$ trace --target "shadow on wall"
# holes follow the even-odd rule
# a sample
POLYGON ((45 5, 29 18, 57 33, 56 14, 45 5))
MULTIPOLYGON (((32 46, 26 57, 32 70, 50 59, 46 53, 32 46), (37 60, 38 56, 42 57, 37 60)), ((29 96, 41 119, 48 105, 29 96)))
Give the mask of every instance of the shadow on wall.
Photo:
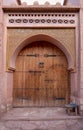
MULTIPOLYGON (((74 6, 79 6, 80 4, 79 0, 63 0, 62 3, 64 3, 62 5, 65 4, 65 5, 71 4, 71 5, 74 5, 74 6)), ((11 5, 12 4, 12 5, 18 5, 18 3, 17 0, 3 0, 3 5, 11 5)), ((35 2, 36 0, 34 0, 35 2)), ((25 0, 26 3, 26 0, 25 0)), ((47 1, 49 1, 47 0, 47 1)), ((24 1, 24 0, 23 0, 24 1)), ((46 0, 45 0, 46 1, 46 0)), ((59 0, 60 1, 60 0, 59 0)))
POLYGON ((66 0, 66 5, 70 3, 71 4, 75 6, 79 6, 80 4, 79 0, 66 0))
POLYGON ((6 5, 17 4, 17 0, 3 0, 3 5, 6 5))

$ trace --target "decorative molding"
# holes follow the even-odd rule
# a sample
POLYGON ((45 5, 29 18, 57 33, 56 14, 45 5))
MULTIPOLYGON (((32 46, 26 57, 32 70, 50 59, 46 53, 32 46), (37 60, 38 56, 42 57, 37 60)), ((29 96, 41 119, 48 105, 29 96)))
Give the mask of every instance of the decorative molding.
MULTIPOLYGON (((68 50, 68 53, 70 54, 66 56, 70 59, 69 62, 69 69, 72 69, 72 71, 75 67, 75 39, 74 40, 75 36, 75 29, 73 28, 61 28, 57 29, 59 28, 54 29, 50 28, 49 29, 45 28, 40 28, 42 29, 38 28, 35 29, 31 28, 22 28, 18 27, 20 28, 8 28, 7 33, 8 34, 7 37, 8 41, 7 39, 7 53, 6 62, 7 60, 6 64, 8 69, 11 65, 12 68, 15 67, 15 64, 12 64, 16 62, 10 62, 10 58, 11 59, 13 58, 13 54, 15 54, 14 56, 18 55, 17 52, 18 52, 23 48, 29 44, 35 41, 47 41, 54 44, 55 45, 60 48, 61 47, 63 51, 64 53, 65 51, 65 56, 68 50), (74 62, 71 64, 70 60, 74 62), (68 57, 70 57, 69 55, 71 55, 71 58, 68 57), (65 50, 66 48, 67 50, 67 51, 65 50)), ((15 56, 14 59, 15 61, 15 56)))
POLYGON ((70 25, 68 26, 75 26, 77 22, 77 14, 75 13, 8 13, 7 16, 8 14, 7 21, 7 26, 17 26, 15 27, 20 26, 27 26, 25 27, 30 26, 34 26, 32 27, 36 26, 34 27, 39 26, 46 26, 50 27, 48 26, 53 26, 53 27, 57 25, 61 25, 62 27, 62 25, 66 26, 70 25))
POLYGON ((30 12, 47 12, 45 13, 50 12, 56 12, 54 11, 59 12, 64 12, 65 14, 65 12, 69 13, 67 12, 75 13, 80 11, 80 6, 70 6, 72 7, 68 6, 58 6, 52 5, 48 6, 40 5, 42 6, 37 5, 39 6, 35 6, 31 5, 33 6, 29 5, 31 6, 28 5, 27 7, 25 6, 26 7, 22 6, 10 7, 4 6, 2 7, 3 11, 7 13, 8 12, 27 12, 25 13, 30 12))

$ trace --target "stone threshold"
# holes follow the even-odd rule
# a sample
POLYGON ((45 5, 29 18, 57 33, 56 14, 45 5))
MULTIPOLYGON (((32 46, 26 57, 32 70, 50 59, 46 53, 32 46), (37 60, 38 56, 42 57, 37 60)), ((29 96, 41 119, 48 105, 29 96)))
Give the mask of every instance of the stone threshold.
POLYGON ((61 118, 62 117, 58 118, 45 119, 41 118, 43 119, 30 119, 24 118, 12 119, 14 118, 8 119, 1 119, 0 121, 54 121, 58 120, 56 121, 61 120, 72 120, 83 119, 83 117, 77 116, 73 116, 69 117, 65 117, 61 118))
POLYGON ((83 119, 83 116, 77 115, 78 116, 74 115, 68 115, 65 110, 64 108, 13 108, 13 109, 9 111, 2 116, 0 120, 3 121, 54 121, 59 120, 57 121, 61 120, 65 120, 63 121, 68 120, 72 120, 83 119))

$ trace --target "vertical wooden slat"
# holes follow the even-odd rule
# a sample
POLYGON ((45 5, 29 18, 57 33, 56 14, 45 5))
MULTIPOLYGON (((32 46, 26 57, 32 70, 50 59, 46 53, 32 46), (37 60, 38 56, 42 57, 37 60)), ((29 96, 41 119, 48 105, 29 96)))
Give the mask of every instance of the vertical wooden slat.
POLYGON ((19 54, 16 61, 16 70, 14 73, 14 90, 13 88, 14 104, 16 106, 38 106, 36 107, 43 106, 41 107, 48 106, 60 106, 64 105, 69 102, 70 91, 69 84, 69 73, 67 69, 68 66, 66 58, 63 52, 58 48, 50 43, 43 41, 38 41, 40 42, 36 42, 32 43, 23 49, 22 50, 19 54))

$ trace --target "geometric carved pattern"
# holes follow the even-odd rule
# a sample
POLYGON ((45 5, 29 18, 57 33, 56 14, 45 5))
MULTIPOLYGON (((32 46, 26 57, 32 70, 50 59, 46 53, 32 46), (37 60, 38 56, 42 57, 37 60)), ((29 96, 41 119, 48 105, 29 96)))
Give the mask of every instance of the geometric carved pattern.
MULTIPOLYGON (((56 39, 62 43, 63 45, 68 51, 71 55, 73 60, 73 67, 74 69, 75 55, 75 28, 48 28, 50 29, 44 28, 34 28, 36 29, 32 28, 20 28, 19 25, 17 29, 17 27, 13 28, 11 28, 11 25, 8 29, 7 33, 8 35, 6 36, 8 36, 7 40, 8 38, 7 43, 7 60, 6 64, 7 62, 7 67, 9 67, 11 56, 12 58, 13 53, 16 49, 17 46, 21 44, 19 43, 22 43, 26 38, 29 39, 29 38, 37 35, 47 35, 43 38, 44 37, 40 38, 40 36, 39 37, 38 41, 39 40, 43 39, 42 40, 49 38, 46 36, 49 36, 53 38, 54 39, 56 39)), ((35 41, 38 37, 34 38, 31 38, 31 40, 32 42, 35 38, 35 41)), ((29 44, 27 43, 30 42, 29 40, 25 43, 29 44)))
POLYGON ((17 24, 18 24, 19 27, 20 24, 29 25, 33 24, 33 26, 36 25, 43 25, 41 24, 45 25, 49 25, 62 24, 66 25, 68 24, 72 25, 70 24, 75 24, 76 22, 76 14, 74 13, 8 13, 8 24, 12 25, 17 24))
POLYGON ((62 23, 68 24, 69 23, 74 24, 75 22, 76 21, 72 19, 70 20, 64 19, 66 20, 58 19, 59 20, 54 19, 50 20, 52 19, 45 19, 47 20, 43 19, 9 19, 9 23, 37 23, 35 24, 40 23, 48 23, 48 24, 52 23, 56 24, 55 23, 63 24, 62 23))
POLYGON ((47 16, 51 16, 55 17, 53 16, 58 17, 56 16, 63 17, 75 17, 75 13, 10 13, 7 15, 12 16, 22 16, 26 17, 24 16, 32 17, 37 16, 35 17, 40 17, 43 16, 41 17, 47 16))

